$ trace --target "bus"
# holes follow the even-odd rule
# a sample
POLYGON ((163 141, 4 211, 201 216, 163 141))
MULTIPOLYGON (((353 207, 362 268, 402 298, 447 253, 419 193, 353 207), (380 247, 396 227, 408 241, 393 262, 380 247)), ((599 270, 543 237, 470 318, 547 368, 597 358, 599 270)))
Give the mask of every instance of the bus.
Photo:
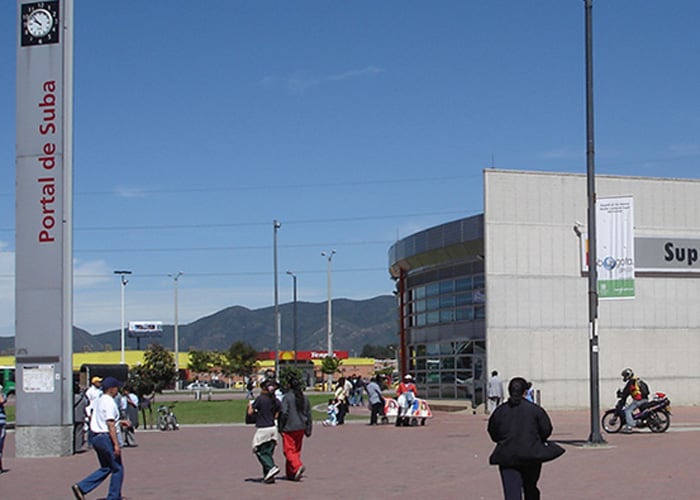
POLYGON ((3 387, 3 392, 7 397, 16 395, 15 370, 15 366, 0 366, 0 383, 3 387))

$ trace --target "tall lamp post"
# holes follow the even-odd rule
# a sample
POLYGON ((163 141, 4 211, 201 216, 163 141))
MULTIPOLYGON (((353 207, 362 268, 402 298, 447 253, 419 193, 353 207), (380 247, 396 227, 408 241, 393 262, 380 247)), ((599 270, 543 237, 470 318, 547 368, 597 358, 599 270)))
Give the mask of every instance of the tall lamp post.
POLYGON ((275 363, 275 378, 279 380, 279 356, 281 340, 281 321, 279 307, 278 273, 277 248, 277 232, 281 227, 281 223, 275 219, 273 222, 273 249, 274 271, 274 310, 276 334, 275 363))
POLYGON ((290 271, 287 271, 286 274, 290 275, 293 279, 293 338, 294 360, 294 365, 296 368, 297 362, 297 275, 290 271))
POLYGON ((599 341, 597 328, 598 310, 597 272, 596 237, 596 203, 594 145, 593 85, 592 13, 592 0, 585 0, 585 61, 586 83, 586 135, 588 220, 589 254, 588 283, 589 323, 589 359, 590 381, 590 406, 591 431, 588 441, 591 445, 607 443, 600 433, 599 402, 599 341))
POLYGON ((174 346, 175 368, 176 372, 175 387, 177 391, 179 388, 179 335, 178 298, 178 289, 179 279, 183 274, 183 272, 177 272, 177 273, 167 275, 173 278, 174 290, 174 346))
MULTIPOLYGON (((333 350, 332 343, 333 339, 332 326, 332 259, 337 250, 334 249, 329 252, 321 252, 321 255, 327 258, 327 290, 328 294, 327 315, 328 322, 327 329, 328 351, 326 356, 333 356, 333 350)), ((328 389, 331 390, 333 374, 328 374, 328 389)))
POLYGON ((128 282, 127 276, 133 273, 129 270, 115 270, 114 274, 120 276, 121 288, 120 298, 121 298, 121 344, 121 364, 125 364, 125 289, 128 282))

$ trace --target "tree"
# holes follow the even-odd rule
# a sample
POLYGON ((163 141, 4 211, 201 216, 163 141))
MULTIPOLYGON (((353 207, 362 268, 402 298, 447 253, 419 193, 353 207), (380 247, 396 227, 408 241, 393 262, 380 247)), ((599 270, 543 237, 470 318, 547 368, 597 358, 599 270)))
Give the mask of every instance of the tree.
POLYGON ((129 374, 128 383, 131 387, 133 391, 141 400, 144 396, 149 395, 154 392, 155 386, 151 378, 151 374, 144 364, 139 363, 139 364, 129 370, 129 374))
POLYGON ((339 359, 334 356, 325 356, 322 360, 321 366, 321 370, 324 374, 331 375, 335 373, 340 371, 339 369, 342 364, 342 360, 339 359))
POLYGON ((280 370, 280 374, 279 378, 281 387, 283 391, 288 390, 291 385, 291 381, 295 379, 299 382, 299 386, 303 388, 305 385, 303 378, 303 374, 302 370, 296 367, 292 366, 283 366, 280 370))
POLYGON ((257 359, 257 351, 251 345, 241 341, 235 341, 224 354, 228 362, 228 370, 233 373, 243 377, 248 376, 255 372, 258 364, 257 359))
POLYGON ((208 373, 215 364, 217 360, 216 353, 205 351, 192 350, 189 353, 188 369, 195 373, 206 372, 208 373))
POLYGON ((148 350, 144 353, 144 366, 152 383, 156 392, 161 393, 162 390, 170 386, 175 382, 177 375, 175 368, 175 363, 173 354, 168 351, 161 345, 156 343, 151 345, 148 350))
POLYGON ((177 374, 175 367, 173 354, 168 351, 160 344, 152 344, 144 354, 144 362, 133 367, 129 373, 129 384, 140 398, 153 392, 162 393, 162 390, 170 386, 175 382, 177 374))
POLYGON ((391 359, 395 357, 395 346, 391 345, 384 346, 365 344, 362 349, 360 356, 378 359, 391 359))

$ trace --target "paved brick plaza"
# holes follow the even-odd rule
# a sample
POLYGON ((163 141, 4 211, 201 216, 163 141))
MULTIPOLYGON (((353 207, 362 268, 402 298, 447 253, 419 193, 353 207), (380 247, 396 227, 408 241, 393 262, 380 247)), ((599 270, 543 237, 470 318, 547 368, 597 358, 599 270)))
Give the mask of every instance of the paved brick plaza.
MULTIPOLYGON (((502 499, 497 469, 487 465, 492 446, 485 432, 486 417, 465 412, 437 412, 425 427, 399 428, 392 426, 369 427, 363 423, 351 422, 343 427, 327 428, 316 424, 313 437, 305 441, 303 457, 308 473, 300 484, 280 479, 273 485, 259 484, 260 468, 249 448, 253 427, 240 425, 183 427, 179 432, 137 431, 139 447, 124 449, 126 476, 124 494, 129 499, 367 499, 401 498, 430 499, 502 499)), ((700 408, 675 408, 670 432, 658 436, 645 431, 631 435, 606 435, 609 446, 602 449, 592 449, 580 446, 589 435, 589 416, 587 412, 551 412, 555 428, 553 438, 566 446, 567 453, 557 461, 545 465, 540 483, 544 499, 674 499, 697 498, 700 483, 700 408)), ((72 499, 70 486, 97 467, 96 457, 92 451, 69 458, 15 459, 14 433, 10 432, 5 447, 5 465, 11 471, 0 476, 0 496, 3 500, 36 499, 72 499)), ((106 483, 87 497, 93 499, 106 497, 106 483)), ((275 455, 279 466, 284 464, 279 445, 275 455)))

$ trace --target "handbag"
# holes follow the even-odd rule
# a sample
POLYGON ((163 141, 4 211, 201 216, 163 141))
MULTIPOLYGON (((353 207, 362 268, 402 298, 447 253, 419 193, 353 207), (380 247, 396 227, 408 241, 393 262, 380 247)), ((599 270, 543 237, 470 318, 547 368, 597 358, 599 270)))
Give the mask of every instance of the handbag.
POLYGON ((545 441, 544 443, 539 457, 542 462, 548 462, 553 460, 559 457, 564 454, 566 450, 555 442, 545 441))

